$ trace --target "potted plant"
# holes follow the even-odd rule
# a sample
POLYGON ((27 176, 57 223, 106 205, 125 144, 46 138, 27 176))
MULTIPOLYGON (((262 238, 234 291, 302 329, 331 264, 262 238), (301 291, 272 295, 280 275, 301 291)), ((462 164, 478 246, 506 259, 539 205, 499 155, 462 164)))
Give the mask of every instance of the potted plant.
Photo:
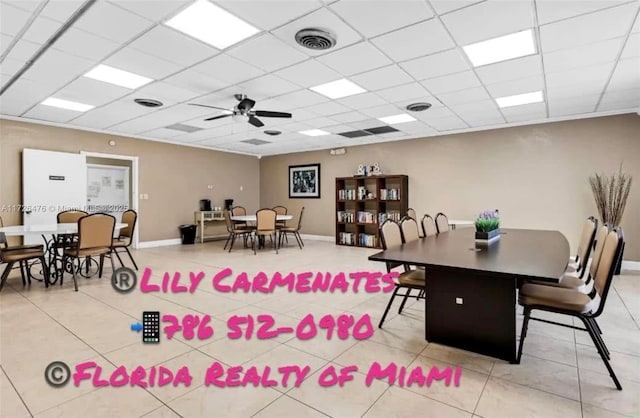
POLYGON ((498 210, 493 211, 485 211, 479 214, 475 222, 475 229, 476 227, 475 237, 476 241, 488 243, 499 239, 500 235, 500 220, 498 210))
MULTIPOLYGON (((589 177, 589 181, 594 195, 596 205, 601 221, 615 227, 619 226, 624 212, 630 191, 632 180, 631 176, 622 172, 622 164, 618 173, 613 175, 595 174, 589 177)), ((622 259, 622 255, 616 268, 616 274, 620 273, 622 259)))

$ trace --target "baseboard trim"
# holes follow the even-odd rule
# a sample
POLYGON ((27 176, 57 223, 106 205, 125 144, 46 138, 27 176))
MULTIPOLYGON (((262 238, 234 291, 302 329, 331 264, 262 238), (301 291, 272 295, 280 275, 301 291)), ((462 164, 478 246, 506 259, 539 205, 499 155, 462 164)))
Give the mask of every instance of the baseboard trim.
POLYGON ((312 235, 310 235, 312 234, 300 234, 302 239, 304 240, 305 239, 317 241, 331 242, 335 242, 335 237, 333 236, 312 235))
POLYGON ((181 239, 179 238, 174 238, 176 239, 171 239, 152 241, 141 242, 139 243, 137 248, 139 249, 159 247, 178 245, 182 243, 181 239))
POLYGON ((623 260, 621 267, 622 270, 629 270, 640 271, 640 262, 636 261, 625 261, 623 260))

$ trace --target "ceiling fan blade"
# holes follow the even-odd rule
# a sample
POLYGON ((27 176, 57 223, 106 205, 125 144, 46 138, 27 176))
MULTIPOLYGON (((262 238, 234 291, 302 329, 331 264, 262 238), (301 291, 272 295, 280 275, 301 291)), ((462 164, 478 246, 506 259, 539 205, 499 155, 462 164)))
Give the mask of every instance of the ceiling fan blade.
POLYGON ((247 111, 251 110, 255 104, 254 100, 248 98, 244 98, 238 103, 237 108, 240 109, 247 111))
POLYGON ((193 103, 188 103, 189 105, 196 106, 211 108, 227 111, 230 111, 230 109, 224 108, 208 105, 193 103))
POLYGON ((265 111, 261 110, 256 110, 255 113, 256 116, 265 117, 289 118, 291 118, 293 114, 289 113, 283 112, 265 111))
POLYGON ((205 121, 209 121, 214 120, 231 116, 234 116, 231 114, 222 114, 224 115, 220 115, 212 117, 203 120, 205 121))
POLYGON ((262 122, 254 116, 252 115, 250 115, 248 121, 251 124, 256 127, 260 127, 264 126, 264 123, 262 122))

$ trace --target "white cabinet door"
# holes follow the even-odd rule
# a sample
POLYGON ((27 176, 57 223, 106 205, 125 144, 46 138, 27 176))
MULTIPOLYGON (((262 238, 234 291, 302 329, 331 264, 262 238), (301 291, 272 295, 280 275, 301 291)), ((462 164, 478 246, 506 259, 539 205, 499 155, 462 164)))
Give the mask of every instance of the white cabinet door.
MULTIPOLYGON (((87 189, 86 176, 86 163, 84 155, 31 149, 24 149, 22 156, 23 201, 24 209, 23 224, 29 226, 34 225, 53 224, 57 223, 57 213, 63 210, 74 208, 85 209, 87 199, 86 194, 87 189)), ((38 236, 29 235, 25 237, 25 244, 33 244, 42 243, 42 238, 38 236)))

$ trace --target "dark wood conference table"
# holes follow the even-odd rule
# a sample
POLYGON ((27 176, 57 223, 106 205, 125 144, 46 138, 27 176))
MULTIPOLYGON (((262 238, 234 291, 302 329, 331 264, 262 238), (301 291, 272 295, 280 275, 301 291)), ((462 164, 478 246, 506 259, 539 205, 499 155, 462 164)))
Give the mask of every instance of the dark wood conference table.
POLYGON ((569 242, 559 231, 503 229, 500 240, 488 245, 475 243, 475 228, 462 228, 418 240, 374 254, 368 258, 374 261, 390 261, 422 266, 426 267, 426 340, 506 360, 516 363, 516 292, 519 280, 523 279, 556 282, 565 270, 570 256, 569 242))

